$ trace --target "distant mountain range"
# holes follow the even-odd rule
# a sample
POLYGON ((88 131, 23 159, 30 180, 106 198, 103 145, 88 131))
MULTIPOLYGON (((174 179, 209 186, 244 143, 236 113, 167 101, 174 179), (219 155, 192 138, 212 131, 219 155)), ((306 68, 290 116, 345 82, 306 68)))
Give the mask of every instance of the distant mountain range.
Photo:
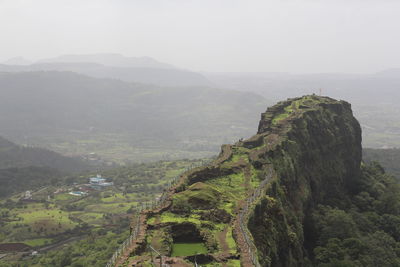
POLYGON ((24 59, 14 60, 10 60, 3 64, 0 64, 0 72, 16 72, 39 71, 70 71, 98 78, 104 78, 117 79, 123 81, 150 84, 162 86, 208 86, 212 84, 201 74, 185 70, 179 69, 171 65, 157 61, 149 57, 127 57, 117 54, 94 54, 92 55, 66 55, 54 58, 40 60, 32 64, 20 64, 24 59))
MULTIPOLYGON (((86 147, 95 141, 104 140, 98 145, 111 147, 122 139, 133 147, 154 148, 158 151, 160 147, 190 151, 217 151, 220 143, 229 141, 250 135, 257 122, 257 115, 264 110, 268 103, 263 97, 252 93, 213 89, 201 87, 191 89, 185 88, 166 88, 148 85, 128 83, 116 80, 92 78, 71 72, 21 72, 0 74, 0 135, 22 143, 45 145, 52 144, 52 148, 57 147, 56 151, 63 151, 72 147, 88 152, 100 150, 98 146, 90 148, 86 147), (68 141, 68 145, 61 146, 68 141)), ((139 154, 141 159, 144 154, 139 154)))
POLYGON ((32 62, 22 57, 14 57, 12 58, 11 58, 3 62, 2 64, 11 65, 28 65, 32 64, 32 62))
POLYGON ((150 57, 126 57, 120 54, 109 53, 107 54, 92 54, 70 55, 63 55, 58 57, 39 60, 37 63, 95 63, 100 64, 105 66, 116 67, 141 68, 169 69, 178 69, 172 65, 166 63, 160 62, 150 57))
MULTIPOLYGON (((127 83, 136 83, 131 88, 138 88, 140 82, 143 88, 152 89, 158 87, 163 87, 159 91, 175 92, 180 89, 184 91, 201 91, 207 88, 220 88, 245 92, 251 92, 265 97, 271 101, 300 95, 315 93, 346 100, 352 103, 355 114, 362 124, 364 146, 377 148, 400 147, 400 119, 397 115, 400 111, 397 101, 400 97, 400 69, 391 69, 373 74, 344 74, 340 73, 316 74, 264 73, 198 73, 180 69, 167 63, 163 63, 148 57, 127 57, 117 54, 91 54, 87 55, 66 55, 54 58, 40 60, 31 64, 23 58, 14 58, 0 66, 0 72, 8 72, 6 73, 48 71, 73 72, 96 78, 118 80, 127 83)), ((207 89, 207 94, 212 95, 213 90, 207 89)))

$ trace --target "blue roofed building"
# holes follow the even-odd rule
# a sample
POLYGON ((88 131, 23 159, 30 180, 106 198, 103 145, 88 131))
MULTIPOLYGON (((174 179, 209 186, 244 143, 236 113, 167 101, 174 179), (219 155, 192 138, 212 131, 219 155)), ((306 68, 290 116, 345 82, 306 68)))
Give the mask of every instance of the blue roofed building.
POLYGON ((107 179, 102 177, 100 176, 102 175, 96 175, 98 176, 89 178, 89 182, 92 187, 101 187, 112 186, 113 184, 113 182, 106 182, 107 179))

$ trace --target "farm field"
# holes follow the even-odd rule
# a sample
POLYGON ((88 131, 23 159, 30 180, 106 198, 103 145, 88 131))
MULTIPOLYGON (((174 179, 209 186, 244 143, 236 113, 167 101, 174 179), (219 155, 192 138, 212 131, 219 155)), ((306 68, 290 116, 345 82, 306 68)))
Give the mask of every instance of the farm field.
MULTIPOLYGON (((93 177, 96 173, 89 173, 68 178, 69 184, 64 184, 46 187, 31 193, 32 197, 28 200, 23 200, 24 192, 14 195, 9 198, 0 200, 0 243, 23 243, 30 246, 39 252, 39 256, 20 258, 13 256, 8 256, 0 260, 0 266, 9 266, 18 261, 29 264, 28 266, 52 266, 52 261, 68 249, 74 250, 75 246, 90 251, 95 250, 97 246, 102 246, 110 253, 91 259, 90 266, 103 266, 115 249, 128 235, 130 219, 136 208, 143 203, 154 200, 167 187, 172 179, 198 160, 182 160, 180 161, 166 161, 144 164, 138 164, 111 169, 101 173, 108 181, 112 181, 114 185, 105 187, 101 190, 91 190, 80 196, 71 195, 70 192, 78 192, 82 186, 87 186, 89 177, 93 177), (92 243, 95 237, 96 242, 92 243)), ((81 255, 72 256, 71 261, 83 262, 81 255)))

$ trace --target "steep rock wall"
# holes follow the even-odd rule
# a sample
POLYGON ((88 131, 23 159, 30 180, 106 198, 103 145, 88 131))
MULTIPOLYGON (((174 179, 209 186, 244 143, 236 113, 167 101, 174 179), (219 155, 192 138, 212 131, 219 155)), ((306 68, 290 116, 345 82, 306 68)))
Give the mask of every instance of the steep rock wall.
MULTIPOLYGON (((356 185, 360 176, 361 148, 361 132, 359 124, 352 114, 350 103, 313 95, 280 102, 262 114, 257 134, 246 140, 241 140, 232 145, 224 145, 218 158, 206 166, 200 167, 184 173, 180 183, 175 187, 164 208, 149 213, 146 223, 148 227, 145 242, 157 249, 170 260, 192 261, 197 254, 192 252, 174 258, 174 244, 196 241, 205 248, 202 255, 210 266, 251 266, 258 263, 254 260, 256 249, 261 266, 305 266, 307 262, 307 248, 314 238, 307 232, 309 214, 317 204, 346 203, 346 198, 356 185), (253 238, 249 237, 245 223, 253 238)), ((133 261, 139 266, 147 266, 151 261, 151 253, 145 251, 133 255, 133 261)))
POLYGON ((304 230, 307 226, 307 218, 309 210, 318 204, 329 204, 329 201, 345 201, 346 192, 354 188, 360 175, 361 151, 361 131, 359 123, 353 116, 350 104, 324 97, 308 96, 301 98, 291 99, 279 103, 262 114, 257 135, 266 136, 276 133, 277 139, 273 148, 265 150, 252 158, 252 162, 260 168, 265 168, 264 162, 268 161, 272 163, 276 176, 270 184, 266 195, 255 208, 248 224, 258 250, 260 262, 263 266, 304 266, 306 254, 307 238, 304 234, 304 230))

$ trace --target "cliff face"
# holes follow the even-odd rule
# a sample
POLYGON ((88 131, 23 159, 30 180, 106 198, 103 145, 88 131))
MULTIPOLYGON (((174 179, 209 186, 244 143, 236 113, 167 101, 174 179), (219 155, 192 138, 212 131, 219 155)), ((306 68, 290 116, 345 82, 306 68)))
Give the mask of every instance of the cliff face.
MULTIPOLYGON (((183 260, 193 260, 193 255, 199 255, 197 259, 214 266, 250 266, 256 264, 257 259, 262 266, 302 266, 307 255, 307 246, 313 242, 313 237, 309 235, 307 229, 309 213, 318 204, 329 204, 337 199, 342 203, 357 185, 360 175, 361 151, 361 133, 360 126, 352 114, 350 104, 325 97, 305 96, 280 102, 263 113, 256 136, 232 145, 224 145, 218 158, 207 166, 196 169, 185 174, 164 208, 148 214, 146 223, 148 227, 146 243, 157 249, 161 254, 183 260), (181 243, 195 243, 198 251, 180 250, 181 243)), ((144 265, 152 260, 147 252, 143 251, 132 258, 137 266, 144 265)))
POLYGON ((259 126, 258 135, 265 136, 277 135, 277 140, 271 149, 266 150, 254 157, 253 164, 264 166, 267 161, 271 162, 276 175, 269 185, 266 196, 257 204, 251 217, 248 226, 254 238, 258 251, 261 264, 267 266, 302 266, 308 240, 313 238, 303 234, 307 231, 307 225, 310 211, 318 204, 333 204, 342 202, 356 188, 360 175, 361 153, 361 132, 359 124, 352 114, 350 104, 332 99, 310 96, 281 102, 263 113, 259 126))

